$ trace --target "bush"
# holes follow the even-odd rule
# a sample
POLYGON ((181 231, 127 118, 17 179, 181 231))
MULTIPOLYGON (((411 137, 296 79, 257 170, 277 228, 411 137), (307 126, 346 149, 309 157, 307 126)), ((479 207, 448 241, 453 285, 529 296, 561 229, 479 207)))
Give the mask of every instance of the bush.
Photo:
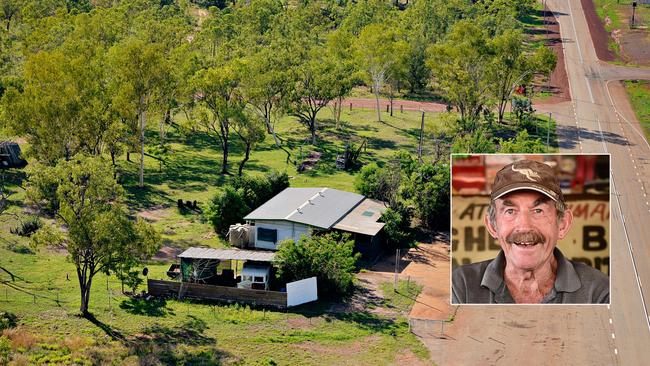
POLYGON ((507 140, 499 139, 499 146, 500 144, 499 153, 543 153, 547 151, 547 147, 542 142, 539 138, 531 138, 526 130, 521 130, 514 139, 507 140))
POLYGON ((232 184, 225 185, 223 191, 216 194, 207 207, 205 211, 205 218, 210 222, 217 233, 224 236, 228 231, 230 225, 243 222, 243 217, 254 209, 258 207, 276 195, 289 186, 289 179, 286 173, 274 172, 263 177, 253 177, 245 176, 237 178, 232 184))
POLYGON ((396 202, 393 206, 389 207, 382 215, 380 220, 385 223, 384 230, 386 234, 388 244, 395 248, 401 248, 410 247, 415 244, 413 232, 411 228, 411 222, 413 215, 413 210, 402 202, 396 202))
POLYGON ((20 254, 34 254, 34 251, 29 247, 25 245, 21 244, 13 243, 11 243, 7 245, 7 249, 13 252, 20 254))
POLYGON ((392 204, 396 199, 398 195, 400 185, 402 181, 402 173, 401 162, 393 161, 387 167, 381 168, 375 163, 371 163, 363 167, 355 180, 355 189, 360 193, 367 197, 383 201, 392 204))
POLYGON ((426 227, 431 228, 437 227, 443 229, 447 229, 449 224, 449 208, 450 201, 449 182, 450 178, 448 165, 443 163, 433 164, 428 162, 419 166, 404 185, 402 191, 402 196, 410 202, 415 209, 415 214, 426 227))
POLYGON ((205 212, 205 216, 212 225, 217 234, 224 235, 228 232, 229 226, 243 220, 243 217, 251 211, 250 207, 246 203, 244 196, 243 190, 238 190, 228 184, 221 193, 219 191, 209 203, 205 212))
POLYGON ((11 234, 22 236, 25 237, 29 237, 35 232, 42 227, 42 221, 38 217, 34 216, 29 216, 26 221, 22 221, 20 225, 14 228, 10 229, 11 234))
POLYGON ((17 323, 17 319, 16 315, 13 314, 8 312, 0 312, 0 331, 2 330, 16 327, 17 323))
POLYGON ((310 237, 304 236, 297 242, 290 240, 286 240, 280 243, 276 256, 275 263, 278 268, 277 275, 284 283, 316 276, 317 278, 319 297, 329 297, 335 295, 343 295, 349 293, 352 288, 356 266, 360 253, 353 253, 354 247, 354 242, 348 234, 329 233, 322 235, 317 235, 310 237))

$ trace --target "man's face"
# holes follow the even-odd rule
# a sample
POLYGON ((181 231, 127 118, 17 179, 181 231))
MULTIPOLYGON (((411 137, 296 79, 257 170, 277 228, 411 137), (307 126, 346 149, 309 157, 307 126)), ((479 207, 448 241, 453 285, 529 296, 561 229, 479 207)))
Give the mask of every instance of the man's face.
POLYGON ((521 190, 506 195, 495 200, 495 227, 491 224, 486 216, 485 223, 491 235, 497 239, 504 252, 508 264, 522 270, 536 270, 551 260, 553 250, 558 240, 564 238, 571 226, 572 216, 571 212, 567 209, 562 219, 558 220, 554 201, 541 193, 529 190, 521 190))

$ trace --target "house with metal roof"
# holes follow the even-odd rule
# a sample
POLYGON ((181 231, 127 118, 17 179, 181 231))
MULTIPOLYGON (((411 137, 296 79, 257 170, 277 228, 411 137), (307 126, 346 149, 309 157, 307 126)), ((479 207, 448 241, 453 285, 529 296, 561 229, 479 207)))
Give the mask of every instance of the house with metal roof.
POLYGON ((276 250, 279 243, 287 239, 298 240, 304 235, 308 236, 315 231, 326 231, 333 230, 350 233, 355 240, 355 248, 366 257, 374 257, 379 253, 382 239, 381 231, 385 223, 377 222, 387 207, 385 203, 367 198, 359 194, 328 188, 287 188, 243 218, 254 227, 252 243, 255 248, 276 250))

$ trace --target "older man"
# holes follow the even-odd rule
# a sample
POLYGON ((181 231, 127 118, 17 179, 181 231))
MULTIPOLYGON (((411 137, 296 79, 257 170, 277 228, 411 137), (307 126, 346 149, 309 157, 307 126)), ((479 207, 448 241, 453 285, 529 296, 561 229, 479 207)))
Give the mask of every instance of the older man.
POLYGON ((484 219, 488 231, 499 243, 501 250, 495 259, 462 266, 452 272, 452 303, 575 303, 579 304, 598 303, 609 303, 609 278, 601 272, 583 263, 571 261, 565 258, 556 246, 557 241, 565 237, 570 229, 573 218, 572 212, 565 206, 564 199, 553 169, 544 163, 528 160, 520 160, 504 167, 497 173, 494 183, 488 212, 484 219))

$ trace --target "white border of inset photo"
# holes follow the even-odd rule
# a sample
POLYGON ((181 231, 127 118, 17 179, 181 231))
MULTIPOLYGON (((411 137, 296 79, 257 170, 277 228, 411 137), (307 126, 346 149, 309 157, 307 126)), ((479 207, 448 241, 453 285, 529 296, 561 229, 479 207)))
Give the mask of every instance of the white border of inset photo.
MULTIPOLYGON (((520 306, 573 305, 582 306, 605 305, 609 307, 612 301, 612 277, 614 274, 612 270, 613 266, 612 249, 612 207, 613 183, 611 174, 612 158, 610 153, 527 153, 495 154, 473 153, 464 154, 454 153, 450 155, 450 162, 449 167, 450 171, 449 188, 450 209, 449 246, 450 253, 449 260, 449 300, 451 305, 469 305, 473 306, 494 305, 520 306), (608 229, 607 240, 607 248, 609 255, 608 271, 609 271, 609 303, 454 303, 452 294, 453 288, 453 272, 454 268, 453 264, 454 252, 453 242, 454 238, 453 232, 454 228, 454 196, 455 196, 452 183, 453 181, 453 162, 456 157, 479 156, 519 156, 523 157, 530 156, 594 156, 608 156, 608 169, 609 191, 608 195, 609 217, 606 224, 608 229)), ((486 196, 486 203, 490 197, 486 196)), ((570 229, 575 231, 575 228, 570 229)))

